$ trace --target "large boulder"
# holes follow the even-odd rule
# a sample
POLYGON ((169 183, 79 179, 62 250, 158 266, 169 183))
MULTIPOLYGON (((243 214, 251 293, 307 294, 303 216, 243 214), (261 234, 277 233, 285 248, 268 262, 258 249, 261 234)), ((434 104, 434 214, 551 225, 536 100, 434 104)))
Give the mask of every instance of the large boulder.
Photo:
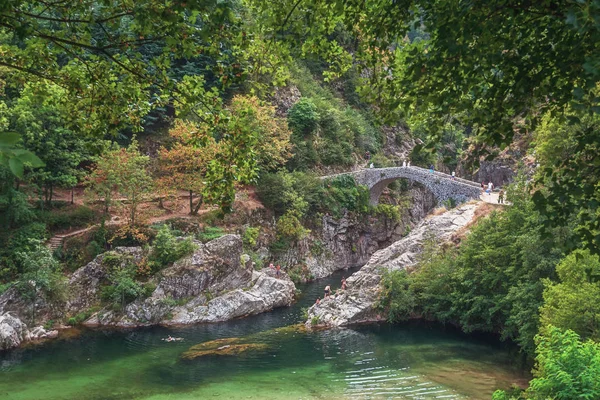
POLYGON ((449 240, 452 235, 471 222, 478 204, 467 204, 425 220, 407 236, 397 241, 387 248, 377 251, 370 259, 367 264, 347 279, 348 290, 339 291, 334 295, 322 300, 319 305, 312 306, 308 311, 308 317, 307 326, 316 321, 320 324, 332 326, 343 326, 363 322, 380 320, 376 307, 381 288, 379 283, 385 271, 401 270, 415 265, 418 261, 418 256, 422 251, 425 241, 432 240, 441 243, 449 240))
POLYGON ((243 246, 240 236, 231 234, 220 237, 205 244, 197 242, 198 248, 192 255, 177 262, 172 266, 162 271, 162 278, 156 292, 156 297, 170 297, 177 300, 198 296, 209 291, 212 295, 246 285, 252 277, 251 265, 241 264, 241 258, 243 246))
POLYGON ((0 314, 0 350, 7 350, 19 346, 21 343, 30 339, 30 336, 26 324, 24 323, 18 318, 9 313, 0 314))

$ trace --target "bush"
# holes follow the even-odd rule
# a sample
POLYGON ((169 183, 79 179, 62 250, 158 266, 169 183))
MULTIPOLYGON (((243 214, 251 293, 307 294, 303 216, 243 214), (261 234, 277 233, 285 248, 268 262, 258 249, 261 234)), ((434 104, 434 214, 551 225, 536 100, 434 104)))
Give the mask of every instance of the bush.
POLYGON ((196 238, 202 242, 205 243, 212 240, 216 239, 225 235, 226 233, 224 230, 218 227, 205 227, 203 230, 196 235, 196 238))
POLYGON ((381 292, 378 307, 382 311, 387 312, 387 320, 391 322, 396 322, 409 319, 413 313, 416 305, 415 295, 410 286, 410 280, 406 271, 401 270, 399 271, 386 271, 383 276, 381 282, 383 288, 381 292))
POLYGON ((47 237, 46 227, 44 223, 34 222, 25 225, 19 228, 9 232, 0 232, 0 282, 8 282, 16 279, 23 270, 23 266, 21 261, 18 256, 18 253, 25 253, 34 251, 36 244, 44 241, 47 237))
POLYGON ((312 100, 308 98, 302 98, 289 109, 287 118, 289 127, 293 130, 294 134, 300 136, 310 134, 316 129, 319 117, 316 106, 312 100))
POLYGON ((196 247, 190 238, 184 239, 183 240, 176 238, 168 225, 163 225, 159 230, 153 243, 152 250, 149 257, 148 262, 152 270, 155 272, 185 256, 192 253, 196 247))
POLYGON ((401 217, 399 206, 397 206, 386 204, 379 204, 372 208, 372 213, 375 215, 383 216, 388 219, 396 222, 400 221, 401 217))
POLYGON ((277 231, 278 235, 284 238, 289 240, 296 241, 300 240, 307 236, 310 231, 304 227, 296 216, 290 213, 287 213, 281 217, 277 221, 277 231))
POLYGON ((120 308, 122 311, 127 304, 143 294, 144 293, 144 289, 142 285, 134 279, 135 273, 135 269, 130 265, 116 270, 110 273, 110 278, 111 284, 101 288, 101 299, 113 306, 114 310, 120 308))
POLYGON ((260 233, 260 227, 248 227, 244 232, 242 237, 244 245, 248 246, 248 247, 252 248, 256 247, 258 238, 260 233))
POLYGON ((369 190, 364 186, 358 185, 353 177, 348 175, 338 177, 332 180, 324 182, 324 192, 322 202, 322 212, 330 212, 335 218, 339 218, 343 215, 345 211, 355 212, 361 214, 368 212, 369 208, 369 190))

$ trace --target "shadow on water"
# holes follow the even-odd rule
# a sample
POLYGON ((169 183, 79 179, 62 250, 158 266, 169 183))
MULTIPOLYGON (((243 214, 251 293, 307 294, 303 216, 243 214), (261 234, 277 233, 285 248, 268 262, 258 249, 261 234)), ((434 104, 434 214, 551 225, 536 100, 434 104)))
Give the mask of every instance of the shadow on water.
POLYGON ((433 398, 440 395, 446 398, 489 398, 495 388, 523 382, 526 377, 521 370, 512 368, 510 348, 490 338, 465 335, 453 329, 425 323, 412 323, 400 325, 381 324, 358 326, 351 329, 320 331, 305 334, 291 331, 273 331, 277 328, 302 322, 302 309, 313 304, 316 298, 322 296, 324 286, 339 287, 342 276, 348 276, 352 271, 344 271, 313 283, 298 286, 302 293, 294 305, 251 317, 215 324, 206 324, 174 328, 156 327, 125 331, 110 329, 84 330, 78 337, 50 342, 42 346, 12 351, 0 355, 0 397, 8 399, 153 399, 192 399, 208 397, 273 399, 288 398, 433 398), (245 353, 235 356, 204 357, 188 361, 181 360, 180 355, 192 345, 221 338, 248 337, 253 341, 267 345, 264 350, 245 353), (183 337, 183 342, 167 343, 161 340, 168 335, 183 337))

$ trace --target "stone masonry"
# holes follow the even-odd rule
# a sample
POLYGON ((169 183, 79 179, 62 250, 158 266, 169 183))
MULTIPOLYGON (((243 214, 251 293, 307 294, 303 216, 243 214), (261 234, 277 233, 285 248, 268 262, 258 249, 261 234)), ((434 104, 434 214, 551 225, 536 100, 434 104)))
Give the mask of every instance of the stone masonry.
POLYGON ((364 185, 368 187, 370 191, 370 204, 376 205, 381 194, 388 184, 397 179, 403 178, 418 182, 424 186, 434 194, 436 201, 440 204, 447 200, 452 199, 458 203, 462 203, 474 199, 478 199, 481 193, 480 184, 459 178, 453 180, 450 175, 438 172, 433 173, 426 169, 413 166, 410 167, 369 168, 347 173, 331 176, 329 178, 342 175, 353 175, 358 184, 364 185))

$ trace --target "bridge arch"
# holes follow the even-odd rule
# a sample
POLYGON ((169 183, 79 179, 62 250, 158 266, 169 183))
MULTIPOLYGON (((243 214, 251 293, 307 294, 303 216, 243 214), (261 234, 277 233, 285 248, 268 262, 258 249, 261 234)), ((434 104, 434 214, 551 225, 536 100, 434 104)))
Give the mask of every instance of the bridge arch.
POLYGON ((440 204, 450 199, 460 203, 479 198, 481 191, 479 184, 466 180, 458 178, 454 180, 451 176, 438 172, 433 173, 428 170, 418 167, 391 167, 389 168, 371 168, 349 173, 354 176, 358 184, 367 186, 370 192, 370 203, 374 205, 378 204, 379 198, 382 192, 392 181, 403 178, 420 183, 432 192, 438 204, 440 204))

